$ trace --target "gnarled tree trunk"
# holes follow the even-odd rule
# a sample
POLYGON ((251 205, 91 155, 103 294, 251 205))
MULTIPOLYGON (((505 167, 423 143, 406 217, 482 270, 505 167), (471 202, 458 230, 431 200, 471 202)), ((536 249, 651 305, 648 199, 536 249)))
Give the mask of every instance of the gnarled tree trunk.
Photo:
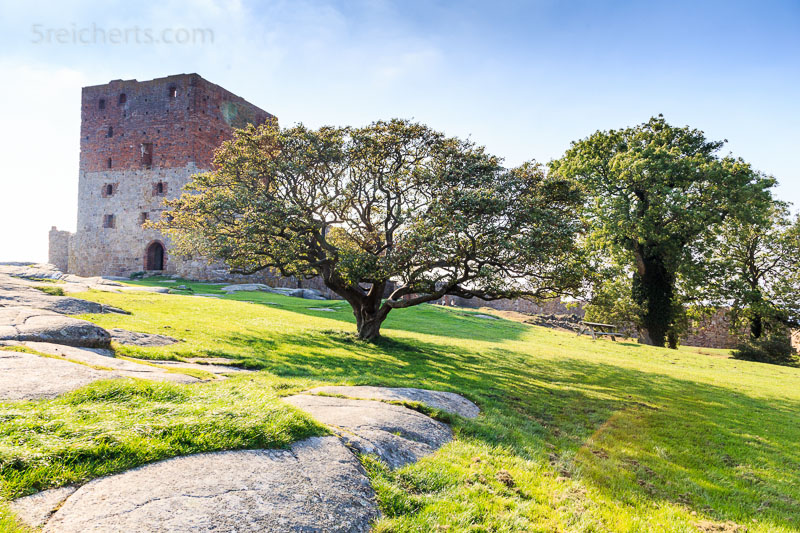
POLYGON ((641 250, 635 253, 637 261, 637 270, 634 275, 633 284, 633 300, 644 308, 644 312, 641 318, 642 326, 645 330, 643 337, 646 343, 656 346, 663 346, 668 343, 670 348, 677 348, 677 335, 672 331, 675 318, 674 295, 674 275, 668 271, 661 257, 648 255, 641 250))
POLYGON ((375 283, 368 289, 346 283, 335 274, 332 269, 323 269, 322 276, 326 286, 344 298, 352 307, 356 322, 358 339, 372 341, 380 339, 380 327, 392 309, 388 306, 383 305, 383 294, 387 285, 386 281, 375 283))

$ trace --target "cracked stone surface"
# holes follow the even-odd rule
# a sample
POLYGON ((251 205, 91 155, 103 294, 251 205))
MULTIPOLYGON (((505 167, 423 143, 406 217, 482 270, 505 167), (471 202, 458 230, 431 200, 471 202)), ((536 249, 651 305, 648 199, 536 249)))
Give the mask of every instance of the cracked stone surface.
POLYGON ((170 345, 179 342, 179 340, 165 335, 143 333, 139 332, 135 332, 117 328, 107 330, 113 340, 124 345, 132 345, 148 347, 153 347, 170 345))
MULTIPOLYGON (((46 354, 62 358, 43 357, 38 355, 4 350, 0 347, 0 400, 24 400, 52 398, 81 387, 97 380, 123 378, 128 377, 188 384, 200 381, 196 378, 182 373, 169 372, 167 368, 116 358, 109 350, 81 348, 42 342, 15 342, 9 344, 21 345, 46 354), (90 365, 107 368, 105 370, 85 366, 90 365)), ((235 369, 227 369, 226 373, 235 372, 235 369)))
POLYGON ((369 531, 371 522, 378 516, 374 493, 362 468, 351 452, 335 437, 316 437, 295 443, 289 450, 251 450, 200 454, 170 459, 90 482, 73 493, 43 526, 46 533, 67 533, 137 531, 142 533, 172 531, 177 532, 338 532, 359 533, 369 531))
POLYGON ((308 413, 318 421, 328 426, 348 444, 363 453, 375 454, 392 468, 397 468, 431 454, 437 449, 452 439, 452 432, 448 426, 416 411, 400 406, 378 401, 349 399, 314 395, 301 394, 283 398, 284 401, 308 413))
POLYGON ((44 491, 28 496, 14 500, 10 506, 12 510, 22 522, 32 527, 42 527, 52 515, 68 497, 76 491, 78 487, 70 486, 58 488, 44 491))
POLYGON ((82 348, 39 342, 24 342, 23 345, 39 352, 91 365, 110 368, 119 376, 140 378, 158 381, 168 381, 180 383, 193 383, 200 380, 185 374, 168 372, 168 368, 153 365, 151 361, 141 362, 126 359, 116 358, 111 350, 82 348))
POLYGON ((25 341, 37 341, 48 342, 73 346, 94 347, 108 347, 110 343, 110 335, 106 330, 90 322, 66 316, 50 311, 17 306, 15 307, 0 307, 0 341, 10 340, 25 341))
POLYGON ((370 386, 323 386, 306 391, 306 394, 323 394, 344 396, 355 399, 363 399, 387 401, 409 401, 422 403, 430 407, 456 414, 466 418, 476 418, 481 411, 474 403, 455 393, 413 388, 394 388, 370 386))
POLYGON ((112 372, 96 370, 86 366, 64 361, 41 357, 33 354, 0 350, 0 400, 7 401, 52 398, 83 386, 100 379, 120 377, 112 372))

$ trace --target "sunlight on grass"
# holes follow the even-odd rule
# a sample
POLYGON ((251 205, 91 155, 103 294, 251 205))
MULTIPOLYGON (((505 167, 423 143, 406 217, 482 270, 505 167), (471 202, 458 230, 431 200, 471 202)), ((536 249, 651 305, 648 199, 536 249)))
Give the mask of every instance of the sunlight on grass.
MULTIPOLYGON (((265 293, 238 293, 220 299, 146 293, 90 293, 81 296, 131 311, 131 315, 91 315, 84 317, 101 325, 173 336, 184 342, 160 348, 119 347, 120 354, 149 359, 226 358, 262 371, 249 377, 199 385, 169 385, 167 397, 138 394, 143 385, 121 384, 134 390, 108 396, 109 384, 96 384, 56 400, 2 406, 3 495, 8 496, 88 478, 158 458, 208 449, 282 445, 321 430, 275 398, 315 384, 362 384, 423 387, 460 393, 479 404, 483 414, 473 421, 452 417, 456 439, 431 457, 392 473, 371 458, 362 458, 379 495, 383 516, 375 531, 671 531, 695 531, 698 520, 733 521, 753 531, 795 531, 800 520, 800 369, 732 360, 725 351, 690 348, 675 351, 627 343, 598 341, 510 321, 480 319, 467 312, 428 305, 392 312, 384 325, 384 339, 373 345, 355 340, 353 314, 342 301, 311 301, 265 293), (314 311, 313 307, 333 307, 335 311, 314 311)), ((219 294, 218 286, 181 282, 197 293, 219 294)))

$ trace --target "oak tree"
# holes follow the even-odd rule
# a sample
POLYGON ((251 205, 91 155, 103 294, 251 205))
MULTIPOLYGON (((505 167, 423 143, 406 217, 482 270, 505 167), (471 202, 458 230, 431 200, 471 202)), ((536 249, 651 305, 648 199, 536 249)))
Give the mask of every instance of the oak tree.
POLYGON ((707 139, 701 130, 671 126, 660 115, 643 124, 619 130, 599 131, 573 144, 561 159, 552 163, 553 171, 582 183, 586 194, 585 219, 591 229, 588 241, 604 255, 600 260, 615 263, 632 273, 632 300, 639 311, 638 323, 645 341, 653 345, 676 347, 682 306, 679 283, 699 284, 697 263, 704 253, 699 249, 708 234, 730 214, 762 209, 774 180, 762 175, 741 159, 717 155, 724 143, 707 139))

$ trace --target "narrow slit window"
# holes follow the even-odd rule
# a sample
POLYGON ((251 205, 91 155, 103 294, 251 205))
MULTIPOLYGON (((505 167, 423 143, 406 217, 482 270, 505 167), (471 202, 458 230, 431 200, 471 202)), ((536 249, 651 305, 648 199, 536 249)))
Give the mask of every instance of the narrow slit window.
POLYGON ((101 98, 98 102, 98 106, 100 110, 104 110, 105 108, 105 99, 101 98))
POLYGON ((155 184, 154 190, 154 194, 158 196, 163 196, 166 192, 166 187, 165 183, 160 181, 155 184))
POLYGON ((115 216, 112 214, 108 214, 103 216, 103 227, 106 228, 114 228, 115 226, 115 216))
POLYGON ((105 188, 106 195, 108 196, 112 196, 114 191, 113 189, 113 185, 111 184, 107 184, 105 188))
POLYGON ((173 86, 171 86, 170 88, 169 86, 169 91, 168 93, 170 98, 176 98, 177 96, 177 87, 173 86))
POLYGON ((141 157, 141 164, 146 168, 150 168, 152 165, 153 147, 152 143, 143 143, 140 145, 141 157))
POLYGON ((108 158, 107 161, 107 168, 111 169, 112 167, 112 158, 108 158))
POLYGON ((113 127, 111 126, 109 126, 107 132, 107 137, 113 137, 113 127))
POLYGON ((142 225, 146 223, 149 219, 149 213, 147 212, 141 212, 139 218, 139 224, 142 225))
POLYGON ((118 100, 118 104, 121 105, 126 103, 127 99, 126 95, 125 93, 121 93, 119 96, 118 100))

